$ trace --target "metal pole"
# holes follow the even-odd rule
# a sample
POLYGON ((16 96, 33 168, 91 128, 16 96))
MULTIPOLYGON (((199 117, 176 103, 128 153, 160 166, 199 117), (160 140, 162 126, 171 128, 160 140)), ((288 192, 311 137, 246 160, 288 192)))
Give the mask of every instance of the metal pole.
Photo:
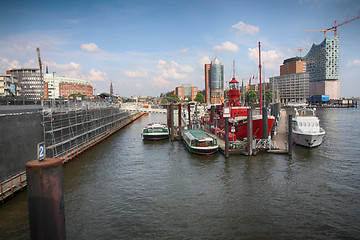
POLYGON ((262 139, 267 139, 268 137, 268 118, 267 107, 265 103, 265 108, 263 109, 262 118, 262 139))
POLYGON ((167 124, 170 130, 170 105, 167 105, 167 124))
POLYGON ((253 132, 252 121, 252 111, 251 106, 248 110, 247 108, 247 152, 250 157, 252 154, 252 150, 253 146, 252 145, 253 141, 253 137, 252 132, 253 132))
POLYGON ((230 118, 226 117, 225 118, 225 157, 228 158, 229 156, 229 123, 228 119, 230 118))
POLYGON ((190 113, 191 115, 190 107, 190 103, 187 104, 188 110, 188 119, 189 117, 188 121, 189 119, 188 129, 191 129, 191 117, 190 113))
POLYGON ((35 160, 26 163, 27 188, 30 234, 30 239, 66 239, 65 222, 65 213, 64 206, 63 187, 62 164, 61 158, 48 158, 41 161, 35 160))
POLYGON ((170 126, 171 136, 171 141, 174 141, 175 136, 174 133, 174 105, 172 102, 170 105, 170 124, 169 128, 170 126))
POLYGON ((289 115, 288 120, 288 154, 291 155, 292 155, 292 115, 289 115))
POLYGON ((214 121, 215 111, 215 107, 213 104, 211 107, 211 126, 214 126, 214 121))
POLYGON ((181 110, 181 103, 179 103, 178 106, 178 120, 179 134, 180 139, 182 136, 182 125, 181 110))
POLYGON ((262 78, 261 73, 261 54, 260 45, 260 41, 259 43, 259 70, 260 86, 260 114, 262 114, 262 87, 261 80, 262 82, 261 76, 262 78))

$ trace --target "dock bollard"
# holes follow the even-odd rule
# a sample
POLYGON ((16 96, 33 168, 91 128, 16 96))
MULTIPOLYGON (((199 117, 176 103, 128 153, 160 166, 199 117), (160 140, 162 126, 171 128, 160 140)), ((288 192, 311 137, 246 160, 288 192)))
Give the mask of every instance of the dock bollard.
POLYGON ((65 213, 64 206, 63 187, 62 164, 61 158, 47 158, 42 161, 34 160, 26 163, 27 187, 30 234, 30 239, 66 239, 65 222, 65 213))

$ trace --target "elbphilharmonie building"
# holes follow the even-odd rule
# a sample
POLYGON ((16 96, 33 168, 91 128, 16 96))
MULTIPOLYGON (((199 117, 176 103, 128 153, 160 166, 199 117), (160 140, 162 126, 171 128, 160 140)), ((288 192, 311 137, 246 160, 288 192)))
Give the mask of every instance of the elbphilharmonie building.
POLYGON ((319 44, 313 44, 309 52, 303 59, 306 63, 306 70, 309 74, 309 95, 329 95, 330 99, 336 99, 340 98, 340 83, 338 79, 339 75, 339 34, 331 38, 326 38, 319 44))

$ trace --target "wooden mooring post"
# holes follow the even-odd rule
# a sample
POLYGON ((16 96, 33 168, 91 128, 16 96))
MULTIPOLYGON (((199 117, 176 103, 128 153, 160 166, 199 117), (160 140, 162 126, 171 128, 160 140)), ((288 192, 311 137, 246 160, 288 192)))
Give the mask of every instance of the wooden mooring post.
POLYGON ((175 137, 174 126, 174 105, 172 102, 170 105, 170 125, 168 125, 170 130, 171 137, 171 141, 174 141, 175 137))
POLYGON ((227 117, 225 117, 225 157, 228 158, 229 156, 229 118, 227 117))
POLYGON ((181 113, 181 103, 179 103, 178 106, 178 120, 179 136, 180 140, 182 136, 182 120, 181 116, 182 118, 181 113))
POLYGON ((291 155, 292 155, 292 117, 291 113, 288 117, 288 154, 291 155))

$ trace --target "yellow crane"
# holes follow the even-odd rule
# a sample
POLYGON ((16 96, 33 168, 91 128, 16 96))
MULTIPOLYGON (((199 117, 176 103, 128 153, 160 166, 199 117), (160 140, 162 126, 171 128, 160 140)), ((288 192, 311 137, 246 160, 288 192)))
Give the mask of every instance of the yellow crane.
POLYGON ((294 48, 286 47, 282 47, 288 49, 292 49, 299 50, 300 54, 300 57, 302 57, 302 50, 306 50, 305 51, 309 49, 301 48, 294 48))
POLYGON ((37 48, 37 52, 39 65, 40 69, 40 79, 42 83, 42 87, 40 99, 41 99, 41 103, 44 97, 44 84, 42 70, 42 64, 40 54, 40 50, 41 49, 37 48))
POLYGON ((313 31, 323 32, 324 34, 324 38, 326 38, 326 32, 329 31, 335 32, 335 30, 333 29, 324 29, 320 30, 302 30, 305 32, 315 32, 313 31))

